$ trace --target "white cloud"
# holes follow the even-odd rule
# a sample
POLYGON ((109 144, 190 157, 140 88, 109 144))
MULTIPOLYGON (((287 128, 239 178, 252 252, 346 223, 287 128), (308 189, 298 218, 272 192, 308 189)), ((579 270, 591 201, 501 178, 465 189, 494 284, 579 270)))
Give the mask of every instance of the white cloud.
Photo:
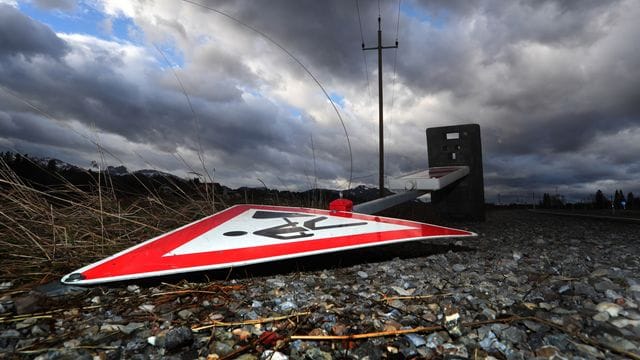
MULTIPOLYGON (((602 180, 605 175, 591 171, 605 154, 620 168, 619 179, 623 181, 625 171, 637 175, 640 165, 622 151, 605 152, 616 142, 633 150, 638 128, 639 50, 633 46, 640 34, 637 2, 631 0, 599 3, 549 1, 542 3, 510 3, 506 5, 484 0, 459 6, 453 3, 426 4, 419 11, 447 13, 441 24, 402 17, 395 89, 392 82, 393 51, 385 51, 384 66, 387 172, 392 175, 426 166, 425 128, 471 122, 482 124, 488 191, 494 194, 500 189, 541 188, 565 181, 585 189, 602 180), (555 168, 568 169, 556 177, 547 176, 555 168)), ((180 163, 172 160, 174 150, 197 163, 198 137, 221 182, 235 186, 258 177, 276 187, 285 178, 288 186, 304 186, 313 167, 309 138, 313 135, 318 170, 326 187, 342 184, 349 174, 346 139, 333 108, 311 77, 289 56, 265 38, 220 14, 179 1, 135 1, 104 0, 97 3, 111 25, 118 17, 130 20, 140 32, 139 42, 108 41, 81 34, 57 34, 69 47, 59 64, 38 52, 30 62, 11 60, 3 84, 35 100, 57 116, 96 125, 108 145, 138 153, 170 152, 153 160, 179 172, 180 163), (8 82, 12 74, 37 83, 39 89, 28 90, 8 82), (196 115, 192 113, 176 75, 181 80, 196 115), (161 48, 174 67, 170 68, 154 46, 161 48)), ((376 57, 367 53, 371 97, 365 79, 358 24, 351 2, 275 2, 263 3, 217 2, 209 3, 266 34, 290 51, 311 70, 329 93, 345 98, 339 107, 352 141, 355 176, 377 173, 377 129, 378 123, 376 57)), ((363 3, 362 11, 367 43, 375 36, 377 6, 363 3)), ((391 16, 385 18, 385 42, 393 40, 391 16)), ((133 156, 124 156, 132 164, 142 164, 133 156)))

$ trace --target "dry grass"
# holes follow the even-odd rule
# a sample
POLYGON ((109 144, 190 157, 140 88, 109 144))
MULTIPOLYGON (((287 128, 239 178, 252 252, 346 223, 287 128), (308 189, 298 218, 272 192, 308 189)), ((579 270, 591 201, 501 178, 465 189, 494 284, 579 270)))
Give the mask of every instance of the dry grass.
MULTIPOLYGON (((180 196, 174 197, 170 204, 151 192, 146 196, 124 199, 118 199, 108 182, 93 186, 96 190, 91 192, 83 191, 66 181, 54 188, 39 190, 23 181, 0 158, 0 258, 2 262, 0 269, 0 281, 12 281, 19 284, 51 281, 66 273, 147 239, 212 213, 212 195, 209 191, 195 199, 177 191, 180 196)), ((225 206, 218 201, 218 210, 225 206)))

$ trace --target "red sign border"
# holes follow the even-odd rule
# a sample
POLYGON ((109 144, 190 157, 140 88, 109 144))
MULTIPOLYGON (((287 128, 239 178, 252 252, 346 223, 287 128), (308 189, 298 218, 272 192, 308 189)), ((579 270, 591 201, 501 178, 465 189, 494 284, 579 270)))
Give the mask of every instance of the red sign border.
POLYGON ((377 244, 383 244, 435 237, 445 237, 476 236, 472 232, 423 223, 356 213, 303 208, 260 205, 237 205, 125 250, 103 260, 85 267, 75 272, 83 275, 74 281, 67 277, 63 278, 63 282, 77 284, 85 284, 115 281, 195 271, 245 265, 262 262, 345 250, 377 244), (243 248, 198 253, 163 256, 182 245, 249 210, 284 211, 328 216, 327 215, 413 227, 413 229, 387 231, 310 240, 286 241, 282 243, 243 248))

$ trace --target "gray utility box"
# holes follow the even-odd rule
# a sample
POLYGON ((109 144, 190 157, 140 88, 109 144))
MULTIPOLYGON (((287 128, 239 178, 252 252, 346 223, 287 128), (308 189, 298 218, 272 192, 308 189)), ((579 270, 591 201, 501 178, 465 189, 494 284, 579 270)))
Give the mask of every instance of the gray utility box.
POLYGON ((429 167, 462 166, 469 166, 469 174, 456 182, 437 191, 432 192, 431 201, 436 213, 444 218, 464 220, 485 221, 484 190, 482 152, 480 128, 479 124, 467 124, 430 128, 426 129, 429 167))

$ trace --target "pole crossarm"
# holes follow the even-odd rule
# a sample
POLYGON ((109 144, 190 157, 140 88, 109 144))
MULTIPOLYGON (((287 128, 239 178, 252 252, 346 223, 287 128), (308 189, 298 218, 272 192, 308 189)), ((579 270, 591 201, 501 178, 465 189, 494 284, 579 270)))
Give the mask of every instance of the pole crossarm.
POLYGON ((397 38, 394 46, 383 46, 382 43, 381 18, 378 16, 378 30, 377 47, 365 47, 365 43, 362 43, 362 51, 371 50, 377 50, 378 54, 378 72, 379 94, 379 197, 381 198, 385 196, 384 191, 384 145, 383 114, 383 98, 382 75, 382 49, 391 49, 398 48, 398 43, 397 38))

